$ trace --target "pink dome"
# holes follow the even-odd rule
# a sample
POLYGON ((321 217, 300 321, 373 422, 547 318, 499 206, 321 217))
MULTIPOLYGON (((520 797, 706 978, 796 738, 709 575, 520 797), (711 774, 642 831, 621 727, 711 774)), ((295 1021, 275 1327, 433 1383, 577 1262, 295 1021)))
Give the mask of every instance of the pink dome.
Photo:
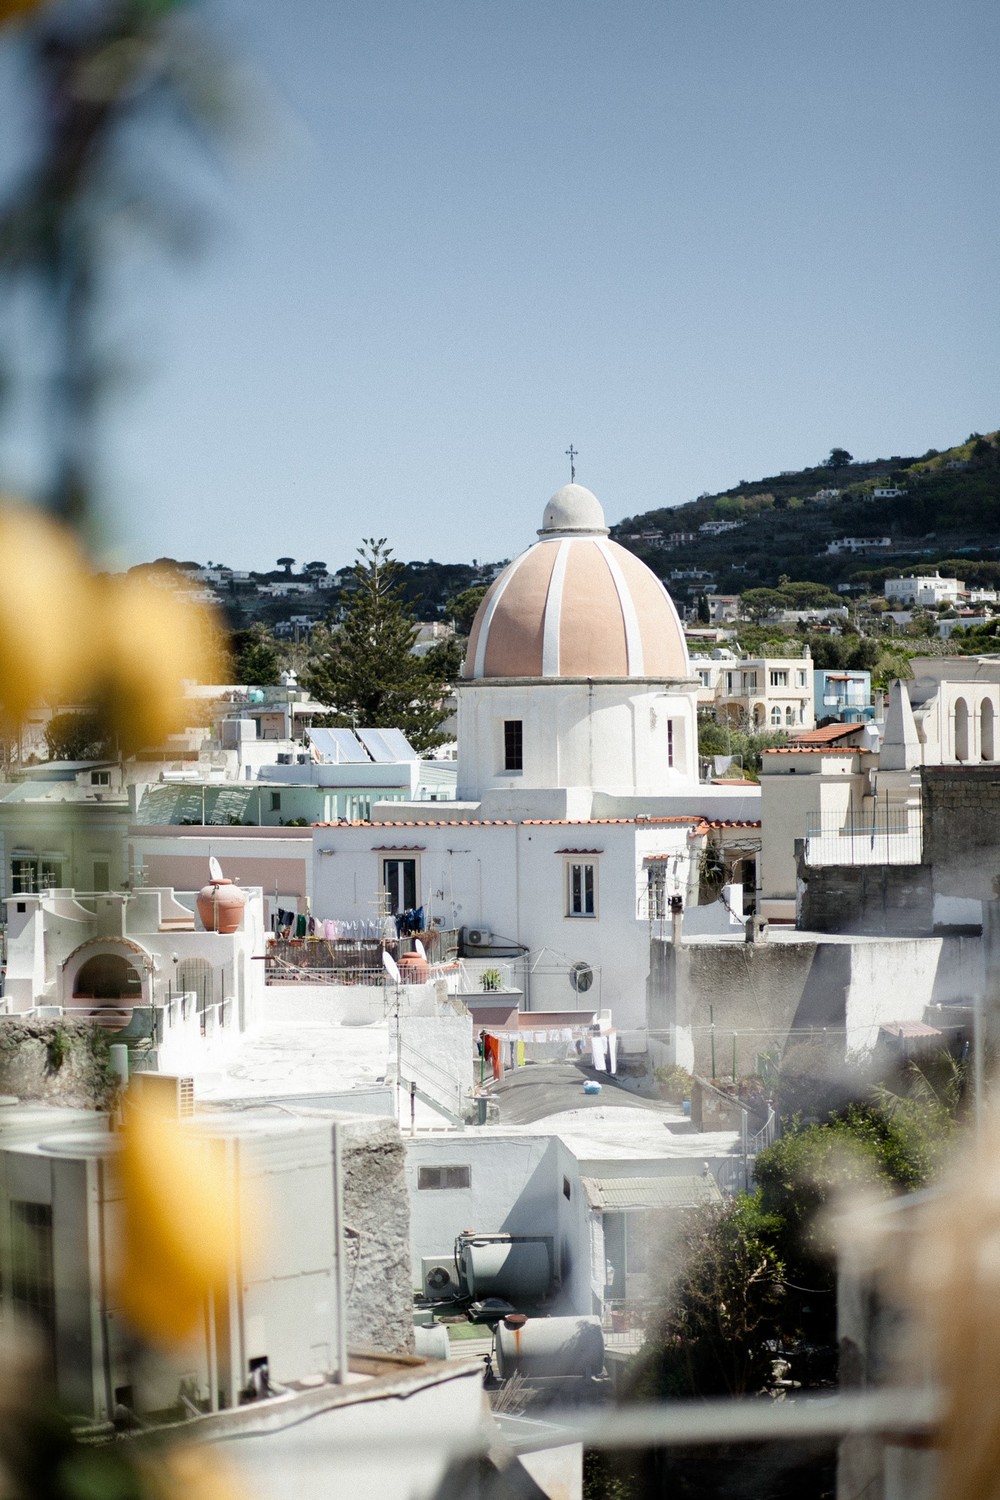
POLYGON ((546 508, 541 539, 507 567, 490 588, 476 614, 462 675, 464 679, 589 677, 682 679, 691 676, 688 653, 677 611, 661 582, 636 556, 608 538, 599 501, 590 492, 575 484, 556 493, 546 508))

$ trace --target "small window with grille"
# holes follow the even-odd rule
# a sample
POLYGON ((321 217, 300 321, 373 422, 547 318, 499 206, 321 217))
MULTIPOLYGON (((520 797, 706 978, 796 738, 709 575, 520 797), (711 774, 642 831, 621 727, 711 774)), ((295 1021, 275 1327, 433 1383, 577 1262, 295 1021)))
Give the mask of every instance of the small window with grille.
POLYGON ((437 1167, 423 1166, 418 1168, 417 1190, 469 1189, 471 1185, 471 1168, 467 1165, 450 1165, 437 1167))

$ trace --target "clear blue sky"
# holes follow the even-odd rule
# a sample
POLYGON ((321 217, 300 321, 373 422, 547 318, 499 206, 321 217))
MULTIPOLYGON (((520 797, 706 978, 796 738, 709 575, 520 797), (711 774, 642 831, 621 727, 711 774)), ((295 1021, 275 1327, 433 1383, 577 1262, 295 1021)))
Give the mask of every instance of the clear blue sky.
MULTIPOLYGON (((611 520, 823 458, 835 443, 861 457, 922 452, 998 426, 999 9, 994 0, 325 0, 210 0, 205 15, 271 94, 255 144, 207 168, 178 156, 215 212, 216 230, 199 258, 169 269, 154 260, 132 264, 119 293, 119 331, 146 374, 108 427, 107 470, 127 561, 163 555, 268 567, 280 553, 342 565, 363 535, 386 535, 400 557, 457 560, 509 557, 531 541, 546 497, 569 476, 563 452, 572 439, 580 451, 577 477, 599 495, 611 520)), ((0 445, 7 476, 30 484, 30 446, 14 431, 0 445)))

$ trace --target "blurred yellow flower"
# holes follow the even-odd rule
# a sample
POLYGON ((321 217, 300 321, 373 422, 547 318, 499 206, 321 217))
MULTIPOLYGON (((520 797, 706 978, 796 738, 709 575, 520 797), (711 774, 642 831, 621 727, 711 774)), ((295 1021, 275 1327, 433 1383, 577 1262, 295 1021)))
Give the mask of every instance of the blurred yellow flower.
POLYGON ((174 1347, 184 1343, 197 1328, 205 1313, 205 1300, 210 1292, 224 1293, 236 1255, 236 1229, 232 1179, 226 1167, 219 1142, 206 1138, 153 1102, 133 1103, 127 1097, 117 1168, 123 1200, 123 1236, 115 1288, 117 1303, 137 1334, 156 1345, 174 1347))
POLYGON ((161 742, 165 736, 185 727, 184 680, 210 681, 217 670, 215 643, 217 632, 212 612, 147 574, 109 576, 99 580, 98 603, 101 655, 98 689, 99 701, 124 753, 161 742))
POLYGON ((187 724, 184 681, 209 681, 220 671, 220 628, 212 611, 188 598, 179 578, 146 572, 95 577, 71 533, 38 509, 9 503, 0 507, 0 714, 16 724, 38 703, 96 704, 123 754, 156 744, 187 724))
POLYGON ((230 1469, 210 1446, 183 1444, 159 1451, 155 1460, 145 1459, 141 1467, 146 1471, 144 1493, 152 1500, 244 1500, 244 1495, 230 1469))
POLYGON ((8 503, 0 506, 0 706, 15 723, 43 699, 51 703, 77 700, 89 684, 95 644, 93 634, 92 581, 81 552, 71 534, 39 510, 8 503))

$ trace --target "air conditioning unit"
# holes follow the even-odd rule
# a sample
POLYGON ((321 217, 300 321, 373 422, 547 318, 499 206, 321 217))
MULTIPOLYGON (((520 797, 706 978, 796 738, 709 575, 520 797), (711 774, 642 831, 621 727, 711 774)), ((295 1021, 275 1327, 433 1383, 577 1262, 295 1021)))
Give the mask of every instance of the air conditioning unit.
POLYGON ((423 1257, 421 1261, 421 1273, 423 1293, 428 1300, 436 1301, 457 1299, 461 1295, 453 1254, 444 1254, 439 1256, 423 1257))
POLYGON ((145 1100, 160 1107, 173 1118, 189 1118, 194 1116, 195 1110, 194 1082, 192 1077, 154 1073, 135 1072, 132 1076, 129 1087, 140 1103, 145 1100))
POLYGON ((490 931, 484 928, 469 927, 463 930, 463 942, 466 947, 488 947, 492 945, 493 935, 490 931))
POLYGON ((279 765, 289 765, 293 764, 293 757, 291 753, 279 752, 276 757, 276 763, 279 765))

